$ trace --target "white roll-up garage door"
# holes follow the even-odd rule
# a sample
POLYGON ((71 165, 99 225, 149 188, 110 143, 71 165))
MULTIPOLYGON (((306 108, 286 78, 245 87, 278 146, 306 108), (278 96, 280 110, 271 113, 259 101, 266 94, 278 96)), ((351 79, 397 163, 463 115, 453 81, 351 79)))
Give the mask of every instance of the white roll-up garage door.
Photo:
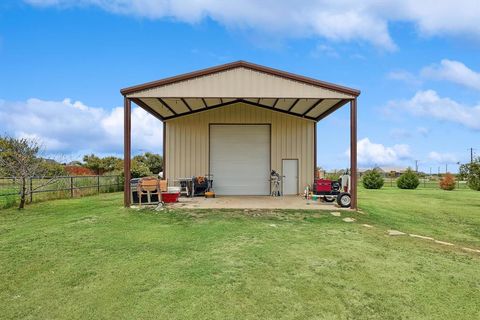
POLYGON ((210 125, 210 173, 213 174, 213 184, 216 194, 221 195, 268 195, 270 192, 270 185, 269 181, 270 173, 270 125, 210 125))

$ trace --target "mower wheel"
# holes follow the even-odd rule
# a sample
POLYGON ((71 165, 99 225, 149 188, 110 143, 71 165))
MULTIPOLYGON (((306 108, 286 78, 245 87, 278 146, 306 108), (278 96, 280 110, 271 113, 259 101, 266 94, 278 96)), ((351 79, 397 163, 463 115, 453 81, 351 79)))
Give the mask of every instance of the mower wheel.
POLYGON ((324 196, 323 199, 325 202, 333 202, 335 201, 335 197, 333 196, 324 196))
POLYGON ((351 203, 351 197, 349 193, 342 193, 337 196, 337 203, 342 207, 347 208, 345 207, 350 207, 351 203))

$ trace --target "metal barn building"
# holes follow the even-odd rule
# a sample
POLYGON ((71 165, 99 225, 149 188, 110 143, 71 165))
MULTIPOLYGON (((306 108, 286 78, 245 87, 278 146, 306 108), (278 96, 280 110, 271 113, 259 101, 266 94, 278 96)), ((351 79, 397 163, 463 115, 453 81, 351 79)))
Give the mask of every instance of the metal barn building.
MULTIPOLYGON (((361 92, 353 89, 242 61, 239 61, 215 67, 122 89, 125 103, 125 178, 129 182, 131 149, 131 101, 161 120, 164 125, 163 143, 164 175, 169 181, 184 177, 213 175, 215 192, 219 195, 268 195, 270 191, 270 171, 274 170, 284 175, 283 193, 287 195, 301 193, 305 185, 312 185, 316 163, 316 123, 346 104, 351 103, 351 144, 352 208, 356 206, 356 100, 361 92)), ((130 205, 130 185, 125 183, 125 206, 130 205)))

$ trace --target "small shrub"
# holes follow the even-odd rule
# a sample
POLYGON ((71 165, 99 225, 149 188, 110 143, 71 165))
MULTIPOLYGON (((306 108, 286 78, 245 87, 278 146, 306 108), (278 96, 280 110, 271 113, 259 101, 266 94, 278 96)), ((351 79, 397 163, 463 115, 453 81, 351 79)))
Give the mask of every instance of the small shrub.
POLYGON ((417 175, 414 171, 409 168, 408 168, 405 173, 402 174, 397 180, 397 184, 398 188, 403 189, 416 189, 420 183, 420 182, 417 175))
POLYGON ((370 170, 366 171, 362 179, 362 183, 365 189, 378 189, 382 188, 384 184, 384 180, 382 176, 378 171, 377 169, 372 169, 374 170, 370 170))
POLYGON ((455 177, 450 173, 446 173, 439 182, 439 185, 441 189, 445 190, 450 191, 455 189, 456 185, 455 177))
POLYGON ((17 206, 18 202, 17 199, 18 201, 19 196, 17 195, 9 195, 5 196, 2 196, 0 199, 0 209, 4 209, 12 207, 17 206))

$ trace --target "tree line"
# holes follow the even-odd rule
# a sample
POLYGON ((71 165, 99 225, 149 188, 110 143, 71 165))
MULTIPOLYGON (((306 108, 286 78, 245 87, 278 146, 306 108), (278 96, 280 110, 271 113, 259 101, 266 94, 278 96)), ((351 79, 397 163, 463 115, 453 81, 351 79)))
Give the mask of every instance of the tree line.
MULTIPOLYGON (((113 174, 119 174, 123 175, 123 159, 112 156, 100 157, 94 154, 92 154, 83 156, 83 162, 76 162, 75 165, 83 166, 91 170, 96 174, 100 175, 108 173, 113 174)), ((161 172, 163 172, 163 158, 161 155, 149 152, 145 152, 144 154, 134 156, 131 162, 131 176, 134 178, 142 177, 152 175, 157 175, 161 172)))

